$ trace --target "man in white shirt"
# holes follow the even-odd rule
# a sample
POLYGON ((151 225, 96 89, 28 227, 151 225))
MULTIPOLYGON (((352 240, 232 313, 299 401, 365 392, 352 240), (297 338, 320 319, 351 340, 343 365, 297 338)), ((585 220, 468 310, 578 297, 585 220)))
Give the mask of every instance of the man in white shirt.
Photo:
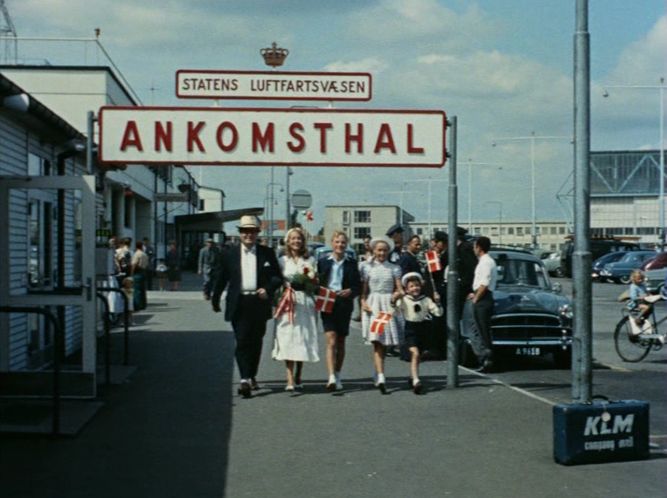
POLYGON ((479 372, 489 372, 492 368, 492 348, 491 321, 494 306, 493 293, 496 287, 497 279, 497 270, 495 260, 488 254, 491 244, 490 238, 482 236, 475 241, 474 248, 475 255, 479 258, 475 270, 472 288, 473 292, 468 295, 468 299, 472 301, 474 319, 477 328, 471 329, 472 334, 470 338, 472 348, 480 363, 479 372))
POLYGON ((220 302, 223 291, 227 288, 227 295, 225 305, 225 320, 231 321, 236 341, 235 355, 241 379, 238 393, 245 398, 251 397, 251 390, 258 388, 256 379, 267 320, 271 318, 271 297, 282 284, 282 274, 275 254, 272 249, 257 244, 257 237, 260 231, 260 223, 256 216, 245 215, 240 218, 239 229, 241 245, 227 249, 222 254, 219 267, 215 269, 215 275, 211 302, 215 312, 221 312, 220 302))

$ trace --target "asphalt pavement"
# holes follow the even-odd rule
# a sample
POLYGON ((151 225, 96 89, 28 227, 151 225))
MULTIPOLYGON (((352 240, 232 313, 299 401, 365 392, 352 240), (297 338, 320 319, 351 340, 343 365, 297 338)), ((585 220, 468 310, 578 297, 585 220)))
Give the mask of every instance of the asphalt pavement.
MULTIPOLYGON (((148 309, 135 317, 139 326, 132 330, 132 362, 139 368, 126 384, 101 389, 102 410, 76 438, 51 440, 38 438, 6 437, 0 442, 0 496, 8 498, 143 497, 376 497, 439 496, 468 497, 665 497, 667 456, 661 448, 653 450, 651 460, 566 467, 553 463, 552 403, 569 400, 569 373, 540 362, 519 363, 487 376, 460 368, 460 388, 446 388, 446 362, 426 362, 421 369, 427 393, 418 397, 407 388, 408 364, 396 358, 387 359, 388 395, 381 395, 372 383, 371 348, 362 344, 356 323, 348 340, 348 355, 343 373, 344 392, 325 393, 326 368, 323 361, 304 366, 304 391, 295 395, 284 391, 284 366, 270 358, 272 327, 269 321, 259 379, 262 387, 251 400, 236 396, 238 374, 233 361, 233 333, 221 314, 214 314, 197 290, 178 292, 150 292, 148 309)), ((650 402, 664 411, 664 365, 646 363, 634 370, 614 362, 610 354, 595 369, 595 389, 624 399, 637 392, 651 396, 650 402)), ((662 415, 651 422, 652 442, 666 447, 667 426, 662 415)), ((120 350, 122 336, 114 333, 114 351, 120 350)), ((665 352, 657 352, 653 360, 665 362, 665 352)))

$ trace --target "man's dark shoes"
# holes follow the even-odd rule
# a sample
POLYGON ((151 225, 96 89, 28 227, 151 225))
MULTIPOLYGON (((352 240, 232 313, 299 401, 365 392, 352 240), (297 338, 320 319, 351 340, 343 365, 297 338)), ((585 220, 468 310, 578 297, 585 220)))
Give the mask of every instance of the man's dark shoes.
POLYGON ((414 393, 418 395, 421 394, 423 389, 422 386, 421 382, 417 381, 419 382, 413 383, 412 388, 414 393))
POLYGON ((493 363, 491 360, 487 359, 482 362, 482 363, 480 367, 476 369, 477 372, 484 373, 489 373, 492 371, 493 367, 493 363))
POLYGON ((252 396, 251 391, 251 387, 250 383, 244 381, 243 383, 242 381, 238 390, 238 394, 240 395, 244 398, 249 398, 252 396))
POLYGON ((386 386, 384 382, 379 382, 377 385, 378 388, 383 395, 387 393, 386 386))
POLYGON ((260 389, 260 387, 258 383, 254 377, 251 380, 251 390, 255 391, 260 389))

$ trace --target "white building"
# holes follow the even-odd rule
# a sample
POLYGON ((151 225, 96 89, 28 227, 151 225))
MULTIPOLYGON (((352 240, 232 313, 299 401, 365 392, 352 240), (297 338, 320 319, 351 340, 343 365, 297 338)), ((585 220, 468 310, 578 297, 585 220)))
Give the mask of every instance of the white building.
POLYGON ((398 206, 390 205, 331 205, 325 207, 324 236, 325 243, 329 243, 333 230, 343 230, 348 236, 350 244, 357 252, 363 251, 363 241, 366 236, 374 237, 384 235, 391 226, 397 223, 401 223, 407 227, 415 218, 409 213, 401 210, 398 206))
MULTIPOLYGON (((533 225, 527 220, 502 220, 495 221, 475 221, 469 226, 463 223, 459 225, 469 230, 469 234, 473 236, 485 236, 490 238, 494 244, 507 245, 530 248, 532 244, 531 230, 533 225)), ((539 247, 549 251, 559 251, 565 243, 568 233, 566 221, 536 221, 537 242, 539 247)), ((415 234, 427 238, 429 223, 420 221, 410 222, 410 227, 415 234)), ((447 232, 447 221, 436 221, 431 223, 433 233, 440 230, 447 232)))

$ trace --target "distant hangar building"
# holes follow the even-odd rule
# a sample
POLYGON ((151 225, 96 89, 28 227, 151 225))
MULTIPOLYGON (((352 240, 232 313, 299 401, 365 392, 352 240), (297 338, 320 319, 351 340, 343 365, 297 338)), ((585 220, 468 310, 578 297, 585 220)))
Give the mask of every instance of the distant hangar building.
MULTIPOLYGON (((636 151, 607 151, 591 152, 590 158, 591 170, 591 232, 593 236, 610 236, 634 238, 640 243, 649 245, 659 243, 661 231, 665 229, 659 223, 660 151, 656 150, 636 151)), ((665 203, 664 196, 661 202, 665 203)))

